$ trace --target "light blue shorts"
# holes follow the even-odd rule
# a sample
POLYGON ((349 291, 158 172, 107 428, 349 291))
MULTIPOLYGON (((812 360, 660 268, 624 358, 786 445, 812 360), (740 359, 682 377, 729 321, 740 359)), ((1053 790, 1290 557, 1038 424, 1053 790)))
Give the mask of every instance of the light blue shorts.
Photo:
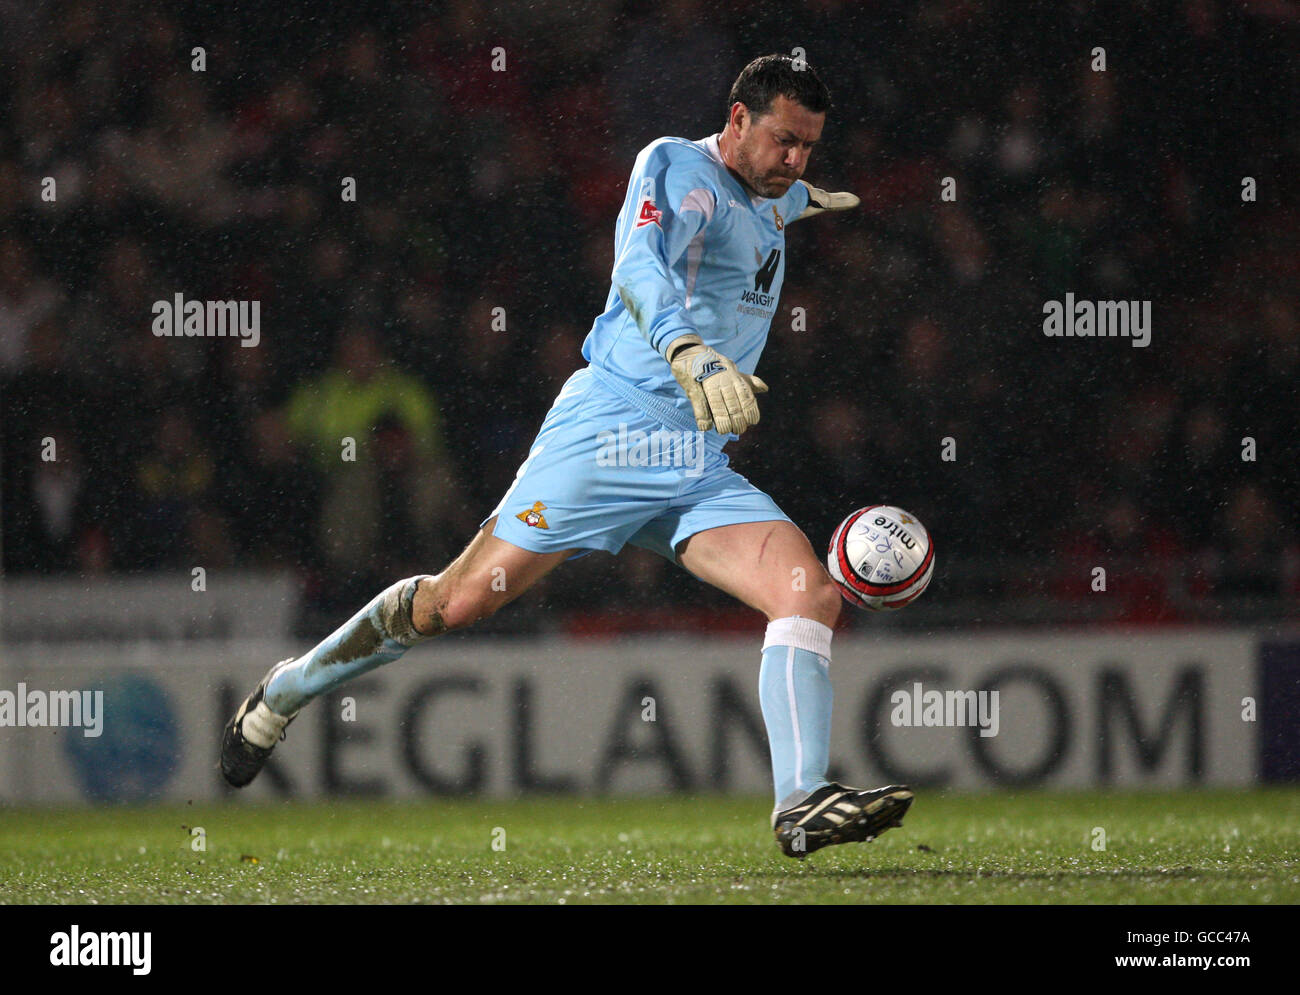
POLYGON ((527 550, 546 553, 571 549, 618 551, 628 542, 676 561, 676 547, 695 533, 724 525, 788 519, 771 498, 731 468, 722 447, 728 439, 715 432, 698 433, 691 422, 653 416, 634 400, 639 393, 630 384, 610 385, 607 374, 584 367, 574 374, 559 393, 510 489, 485 522, 496 516, 494 535, 527 550))

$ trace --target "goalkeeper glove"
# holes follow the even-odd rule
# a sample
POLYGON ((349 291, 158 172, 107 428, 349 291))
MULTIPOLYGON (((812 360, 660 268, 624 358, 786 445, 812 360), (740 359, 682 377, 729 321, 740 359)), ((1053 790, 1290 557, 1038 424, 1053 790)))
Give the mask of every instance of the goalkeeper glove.
POLYGON ((740 434, 759 421, 760 413, 754 394, 767 393, 768 387, 760 378, 741 373, 732 361, 704 344, 698 335, 688 334, 675 339, 670 345, 666 353, 674 377, 682 387, 692 405, 698 429, 703 432, 715 427, 722 434, 740 434))
POLYGON ((829 192, 799 180, 809 191, 809 204, 802 213, 791 221, 796 221, 811 217, 826 211, 838 211, 851 209, 857 207, 860 203, 860 199, 854 194, 847 192, 829 192))

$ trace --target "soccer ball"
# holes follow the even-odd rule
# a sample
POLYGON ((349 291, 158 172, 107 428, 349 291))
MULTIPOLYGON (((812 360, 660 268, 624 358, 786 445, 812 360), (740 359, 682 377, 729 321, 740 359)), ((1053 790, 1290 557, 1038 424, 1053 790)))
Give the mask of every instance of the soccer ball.
POLYGON ((895 506, 876 505, 858 509, 843 520, 832 537, 827 558, 828 571, 846 601, 858 607, 871 610, 895 610, 911 602, 923 592, 932 577, 934 565, 933 547, 928 531, 915 517, 895 506))

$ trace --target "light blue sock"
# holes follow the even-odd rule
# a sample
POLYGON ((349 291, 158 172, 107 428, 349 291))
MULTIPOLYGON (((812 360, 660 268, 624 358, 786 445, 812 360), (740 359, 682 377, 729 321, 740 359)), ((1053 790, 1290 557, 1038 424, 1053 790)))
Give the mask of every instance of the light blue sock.
POLYGON ((415 631, 412 619, 412 604, 419 576, 398 582, 386 590, 308 653, 276 671, 267 686, 264 699, 269 709, 281 715, 291 715, 314 698, 357 676, 398 659, 412 646, 427 637, 415 631))
POLYGON ((827 781, 832 703, 832 688, 829 676, 831 628, 814 620, 795 616, 771 621, 766 630, 760 674, 760 701, 771 751, 777 811, 791 807, 827 781))

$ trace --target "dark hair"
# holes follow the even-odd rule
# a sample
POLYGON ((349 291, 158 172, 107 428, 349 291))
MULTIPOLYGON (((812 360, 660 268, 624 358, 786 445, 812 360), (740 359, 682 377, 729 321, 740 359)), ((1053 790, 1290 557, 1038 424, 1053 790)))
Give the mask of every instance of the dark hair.
POLYGON ((728 113, 737 101, 743 103, 756 118, 769 112, 773 101, 779 95, 796 102, 814 113, 825 113, 832 107, 829 91, 805 59, 796 60, 789 55, 773 54, 756 58, 742 70, 731 89, 728 102, 728 113))

